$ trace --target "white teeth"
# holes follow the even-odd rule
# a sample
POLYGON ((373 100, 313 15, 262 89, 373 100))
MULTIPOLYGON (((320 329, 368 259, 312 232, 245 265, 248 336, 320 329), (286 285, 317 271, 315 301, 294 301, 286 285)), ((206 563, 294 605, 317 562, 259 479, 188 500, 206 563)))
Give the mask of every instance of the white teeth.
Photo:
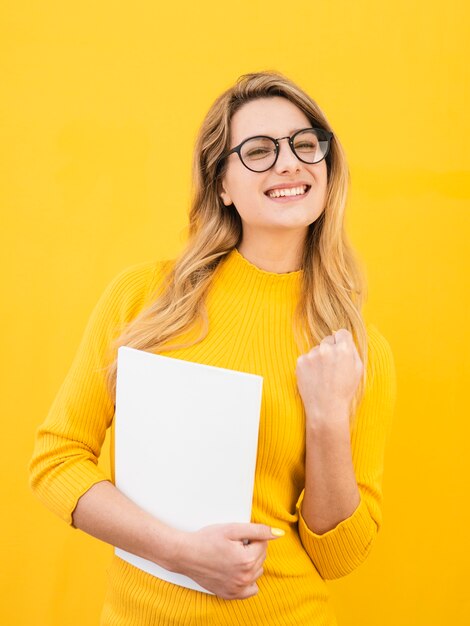
POLYGON ((279 189, 273 190, 268 192, 269 197, 275 198, 279 197, 288 196, 302 195, 306 192, 307 186, 303 185, 295 188, 283 189, 279 189))

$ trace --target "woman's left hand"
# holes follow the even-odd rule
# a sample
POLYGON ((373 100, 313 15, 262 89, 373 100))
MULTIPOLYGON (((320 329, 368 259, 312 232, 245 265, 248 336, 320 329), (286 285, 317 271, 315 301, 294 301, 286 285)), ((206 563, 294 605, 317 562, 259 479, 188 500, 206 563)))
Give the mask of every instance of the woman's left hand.
POLYGON ((304 404, 307 420, 316 423, 328 423, 348 420, 350 404, 358 387, 363 371, 363 364, 358 353, 351 333, 346 329, 342 328, 325 337, 321 342, 307 353, 299 356, 297 360, 296 372, 298 389, 304 404))

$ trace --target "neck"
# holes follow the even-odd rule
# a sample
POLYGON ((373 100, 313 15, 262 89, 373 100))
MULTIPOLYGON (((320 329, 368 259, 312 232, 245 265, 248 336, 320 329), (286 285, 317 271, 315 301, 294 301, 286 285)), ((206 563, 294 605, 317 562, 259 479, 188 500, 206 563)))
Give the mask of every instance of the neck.
POLYGON ((258 235, 254 238, 244 233, 241 241, 237 248, 241 255, 251 263, 261 269, 266 271, 280 274, 297 271, 302 268, 302 257, 305 238, 303 233, 301 240, 297 234, 280 237, 267 237, 263 238, 258 235))

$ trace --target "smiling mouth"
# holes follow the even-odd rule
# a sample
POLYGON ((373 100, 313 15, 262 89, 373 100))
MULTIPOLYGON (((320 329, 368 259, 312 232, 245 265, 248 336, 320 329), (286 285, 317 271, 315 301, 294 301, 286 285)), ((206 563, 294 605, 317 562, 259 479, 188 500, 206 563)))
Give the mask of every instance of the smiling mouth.
POLYGON ((277 201, 285 201, 298 199, 306 196, 311 188, 311 185, 301 185, 296 188, 277 189, 271 190, 264 192, 266 196, 270 199, 277 201))

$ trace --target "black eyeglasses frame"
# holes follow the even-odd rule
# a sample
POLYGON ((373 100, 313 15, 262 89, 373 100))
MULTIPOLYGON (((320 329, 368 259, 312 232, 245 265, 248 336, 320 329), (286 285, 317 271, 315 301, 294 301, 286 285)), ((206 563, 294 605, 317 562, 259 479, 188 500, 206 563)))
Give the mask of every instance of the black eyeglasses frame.
POLYGON ((277 161, 280 152, 279 145, 280 140, 287 138, 293 154, 302 162, 312 165, 321 162, 329 154, 331 146, 331 141, 334 136, 334 133, 323 128, 315 127, 308 127, 297 131, 291 136, 282 137, 276 139, 272 137, 264 135, 259 135, 246 138, 239 144, 218 158, 216 167, 218 168, 220 162, 236 151, 243 165, 248 169, 256 173, 261 173, 267 171, 273 167, 277 161), (254 170, 246 165, 243 160, 241 154, 242 146, 248 141, 260 138, 264 138, 272 140, 274 142, 276 150, 276 155, 273 163, 269 167, 264 170, 254 170), (319 131, 326 136, 328 143, 327 149, 322 158, 315 162, 306 161, 300 157, 295 151, 294 146, 294 140, 297 135, 308 130, 319 131))

